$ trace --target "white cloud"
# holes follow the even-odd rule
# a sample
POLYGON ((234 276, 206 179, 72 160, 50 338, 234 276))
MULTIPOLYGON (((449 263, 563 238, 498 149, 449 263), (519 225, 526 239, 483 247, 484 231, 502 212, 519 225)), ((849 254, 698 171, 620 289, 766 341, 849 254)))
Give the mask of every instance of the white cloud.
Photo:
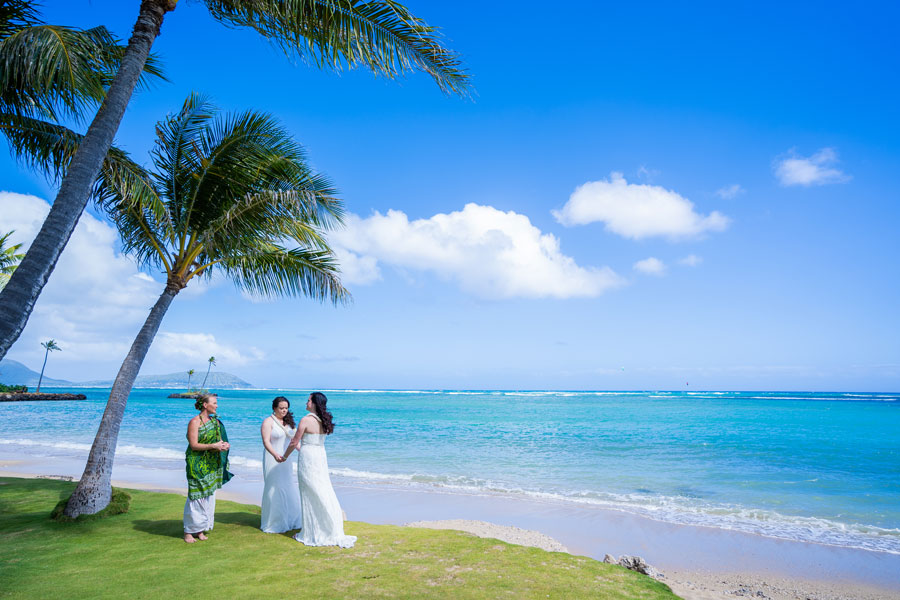
POLYGON ((692 254, 678 260, 678 264, 685 266, 694 267, 698 265, 702 262, 702 258, 696 255, 692 254))
MULTIPOLYGON (((38 341, 55 338, 64 351, 54 354, 54 361, 123 360, 138 328, 163 290, 164 284, 141 272, 129 258, 115 251, 117 233, 113 228, 85 212, 81 217, 47 284, 37 302, 24 332, 12 349, 13 357, 33 364, 44 357, 38 341)), ((3 216, 3 231, 15 230, 12 243, 23 242, 25 248, 31 243, 49 211, 49 204, 39 197, 0 191, 0 212, 3 216)))
POLYGON ((379 280, 382 278, 380 270, 377 263, 377 259, 373 256, 360 256, 341 247, 334 247, 335 253, 341 272, 341 282, 346 285, 356 284, 359 285, 367 285, 379 280))
POLYGON ((242 347, 243 352, 232 346, 218 342, 213 334, 205 333, 180 333, 163 331, 158 333, 151 351, 168 358, 178 358, 191 360, 204 365, 210 356, 216 356, 217 365, 223 367, 242 366, 254 361, 262 360, 266 355, 256 347, 242 347))
POLYGON ((609 268, 582 267, 561 252, 558 239, 551 234, 544 234, 524 215, 470 203, 463 210, 412 221, 402 211, 390 210, 384 215, 377 213, 364 219, 351 214, 346 228, 331 234, 331 240, 344 260, 349 256, 349 271, 358 283, 377 279, 379 262, 402 269, 433 272, 443 279, 457 282, 463 290, 480 297, 493 298, 527 297, 532 298, 595 297, 610 289, 623 285, 625 281, 609 268))
POLYGON ((715 192, 717 196, 723 199, 733 199, 745 192, 744 188, 739 184, 731 184, 733 185, 726 186, 719 189, 715 192))
POLYGON ((649 257, 635 263, 633 266, 634 269, 642 273, 650 275, 660 276, 664 274, 666 269, 665 264, 655 257, 649 257))
POLYGON ((629 184, 621 173, 613 172, 610 179, 585 183, 576 189, 562 209, 552 211, 557 221, 567 226, 604 222, 606 230, 627 238, 640 239, 656 236, 662 236, 674 240, 697 236, 708 231, 721 231, 727 228, 731 219, 715 211, 706 216, 696 213, 692 202, 675 192, 662 187, 644 184, 629 184))
POLYGON ((776 160, 773 166, 776 176, 781 184, 785 186, 801 185, 807 187, 815 185, 821 185, 847 182, 852 178, 833 166, 839 161, 835 149, 825 147, 809 157, 797 156, 794 150, 789 151, 789 156, 776 160))

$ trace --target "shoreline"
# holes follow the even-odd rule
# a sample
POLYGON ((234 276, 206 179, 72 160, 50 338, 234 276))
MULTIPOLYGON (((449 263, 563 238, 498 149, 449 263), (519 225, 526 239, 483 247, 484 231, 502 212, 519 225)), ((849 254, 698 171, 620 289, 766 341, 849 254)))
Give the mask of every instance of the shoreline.
MULTIPOLYGON (((707 600, 745 596, 775 600, 900 600, 900 555, 768 538, 758 535, 690 525, 674 525, 614 510, 562 506, 549 502, 517 500, 505 497, 395 488, 388 485, 334 483, 347 518, 374 524, 405 525, 423 520, 439 528, 459 529, 483 537, 495 537, 505 541, 586 556, 602 561, 604 555, 639 555, 665 575, 661 580, 686 600, 707 600)), ((182 494, 186 493, 180 472, 117 465, 112 476, 114 486, 182 494)), ((12 477, 38 477, 57 476, 78 478, 84 463, 45 465, 35 460, 0 460, 0 475, 12 477)), ((261 483, 235 480, 218 493, 220 498, 250 504, 260 505, 261 483)))

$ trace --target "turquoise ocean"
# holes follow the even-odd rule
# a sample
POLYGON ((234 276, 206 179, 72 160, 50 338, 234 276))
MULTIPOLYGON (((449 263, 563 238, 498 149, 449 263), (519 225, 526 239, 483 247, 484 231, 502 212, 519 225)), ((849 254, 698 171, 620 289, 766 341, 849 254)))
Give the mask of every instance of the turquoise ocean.
MULTIPOLYGON (((390 486, 453 493, 497 495, 624 511, 666 522, 722 528, 782 538, 900 554, 900 394, 726 392, 429 391, 325 390, 336 422, 336 433, 328 441, 329 461, 336 484, 390 486)), ((107 398, 109 389, 70 389, 89 396, 82 402, 0 403, 0 458, 33 457, 52 465, 52 458, 86 458, 107 398)), ((116 466, 178 471, 183 468, 186 423, 195 413, 191 400, 167 398, 168 390, 143 389, 132 392, 119 438, 116 466)), ((262 450, 258 429, 276 394, 290 398, 296 415, 302 414, 308 390, 220 390, 219 411, 232 443, 231 463, 238 478, 260 481, 262 450)))

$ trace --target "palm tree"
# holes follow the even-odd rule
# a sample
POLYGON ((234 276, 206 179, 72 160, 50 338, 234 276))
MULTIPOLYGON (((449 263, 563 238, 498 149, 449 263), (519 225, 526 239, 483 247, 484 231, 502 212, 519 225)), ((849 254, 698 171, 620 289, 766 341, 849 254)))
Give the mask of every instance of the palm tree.
POLYGON ((11 275, 24 255, 22 254, 17 254, 18 249, 22 246, 18 244, 6 247, 6 243, 14 231, 11 231, 0 237, 0 290, 4 287, 8 281, 11 275))
POLYGON ((303 150, 272 117, 251 111, 215 119, 215 109, 201 97, 193 95, 186 100, 180 112, 157 124, 157 142, 152 152, 153 172, 148 178, 131 177, 116 181, 105 201, 105 209, 113 217, 121 235, 124 251, 134 256, 141 265, 160 268, 166 275, 166 286, 138 334, 117 375, 81 480, 64 510, 68 516, 95 513, 107 505, 111 495, 110 480, 118 434, 129 393, 163 317, 175 296, 195 278, 211 276, 216 270, 243 290, 262 296, 297 295, 340 303, 350 298, 338 279, 338 267, 322 233, 341 221, 343 208, 327 179, 308 168, 303 150))
MULTIPOLYGON (((38 169, 55 179, 60 179, 77 148, 82 136, 61 125, 60 121, 82 122, 87 114, 101 103, 122 62, 126 49, 105 27, 98 27, 86 30, 43 24, 30 0, 0 0, 0 132, 10 143, 13 154, 30 166, 38 169)), ((113 149, 107 157, 101 157, 103 173, 132 166, 123 152, 113 149)), ((146 86, 145 74, 155 79, 162 77, 156 57, 150 56, 139 72, 137 82, 146 86)), ((13 287, 8 292, 7 301, 26 309, 27 299, 13 287)), ((44 241, 35 240, 29 252, 43 252, 44 241)), ((7 327, 9 314, 0 310, 0 328, 7 327)), ((0 276, 0 289, 11 279, 11 272, 0 276)), ((8 346, 4 346, 0 358, 4 355, 8 346)))
POLYGON ((187 388, 187 392, 190 393, 191 389, 190 383, 193 375, 195 374, 195 370, 190 368, 187 372, 188 376, 189 376, 187 388))
POLYGON ((209 373, 212 366, 216 365, 216 360, 214 356, 211 356, 208 360, 208 368, 202 384, 200 389, 206 390, 206 384, 209 373))
MULTIPOLYGON (((213 19, 229 27, 249 27, 291 55, 296 55, 320 67, 334 68, 363 66, 391 78, 415 69, 428 73, 443 91, 463 95, 469 92, 470 81, 456 54, 443 46, 439 32, 394 0, 202 0, 213 19)), ((68 166, 52 208, 20 267, 0 294, 0 360, 21 334, 35 303, 89 199, 95 181, 165 16, 176 8, 178 0, 141 0, 138 17, 119 69, 84 139, 68 166)))
POLYGON ((62 349, 56 344, 55 339, 51 339, 46 342, 42 342, 41 346, 45 348, 45 358, 43 364, 42 369, 36 391, 36 393, 40 393, 40 388, 44 372, 46 365, 48 355, 50 351, 57 351, 62 349))

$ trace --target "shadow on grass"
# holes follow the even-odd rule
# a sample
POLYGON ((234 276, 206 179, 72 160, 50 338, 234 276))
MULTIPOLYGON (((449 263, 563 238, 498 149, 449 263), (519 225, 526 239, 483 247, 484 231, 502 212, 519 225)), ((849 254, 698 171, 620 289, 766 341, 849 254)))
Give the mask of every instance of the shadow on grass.
MULTIPOLYGON (((133 528, 138 531, 155 535, 166 537, 183 538, 183 520, 165 519, 167 520, 133 520, 133 528)), ((243 526, 258 530, 260 524, 259 515, 247 512, 217 512, 215 516, 215 523, 243 526)))
POLYGON ((184 536, 183 525, 183 520, 136 520, 132 522, 134 529, 142 532, 165 537, 172 537, 180 539, 184 536))
POLYGON ((217 512, 215 516, 215 523, 223 523, 250 527, 254 529, 259 529, 260 525, 260 516, 261 515, 249 512, 217 512))

